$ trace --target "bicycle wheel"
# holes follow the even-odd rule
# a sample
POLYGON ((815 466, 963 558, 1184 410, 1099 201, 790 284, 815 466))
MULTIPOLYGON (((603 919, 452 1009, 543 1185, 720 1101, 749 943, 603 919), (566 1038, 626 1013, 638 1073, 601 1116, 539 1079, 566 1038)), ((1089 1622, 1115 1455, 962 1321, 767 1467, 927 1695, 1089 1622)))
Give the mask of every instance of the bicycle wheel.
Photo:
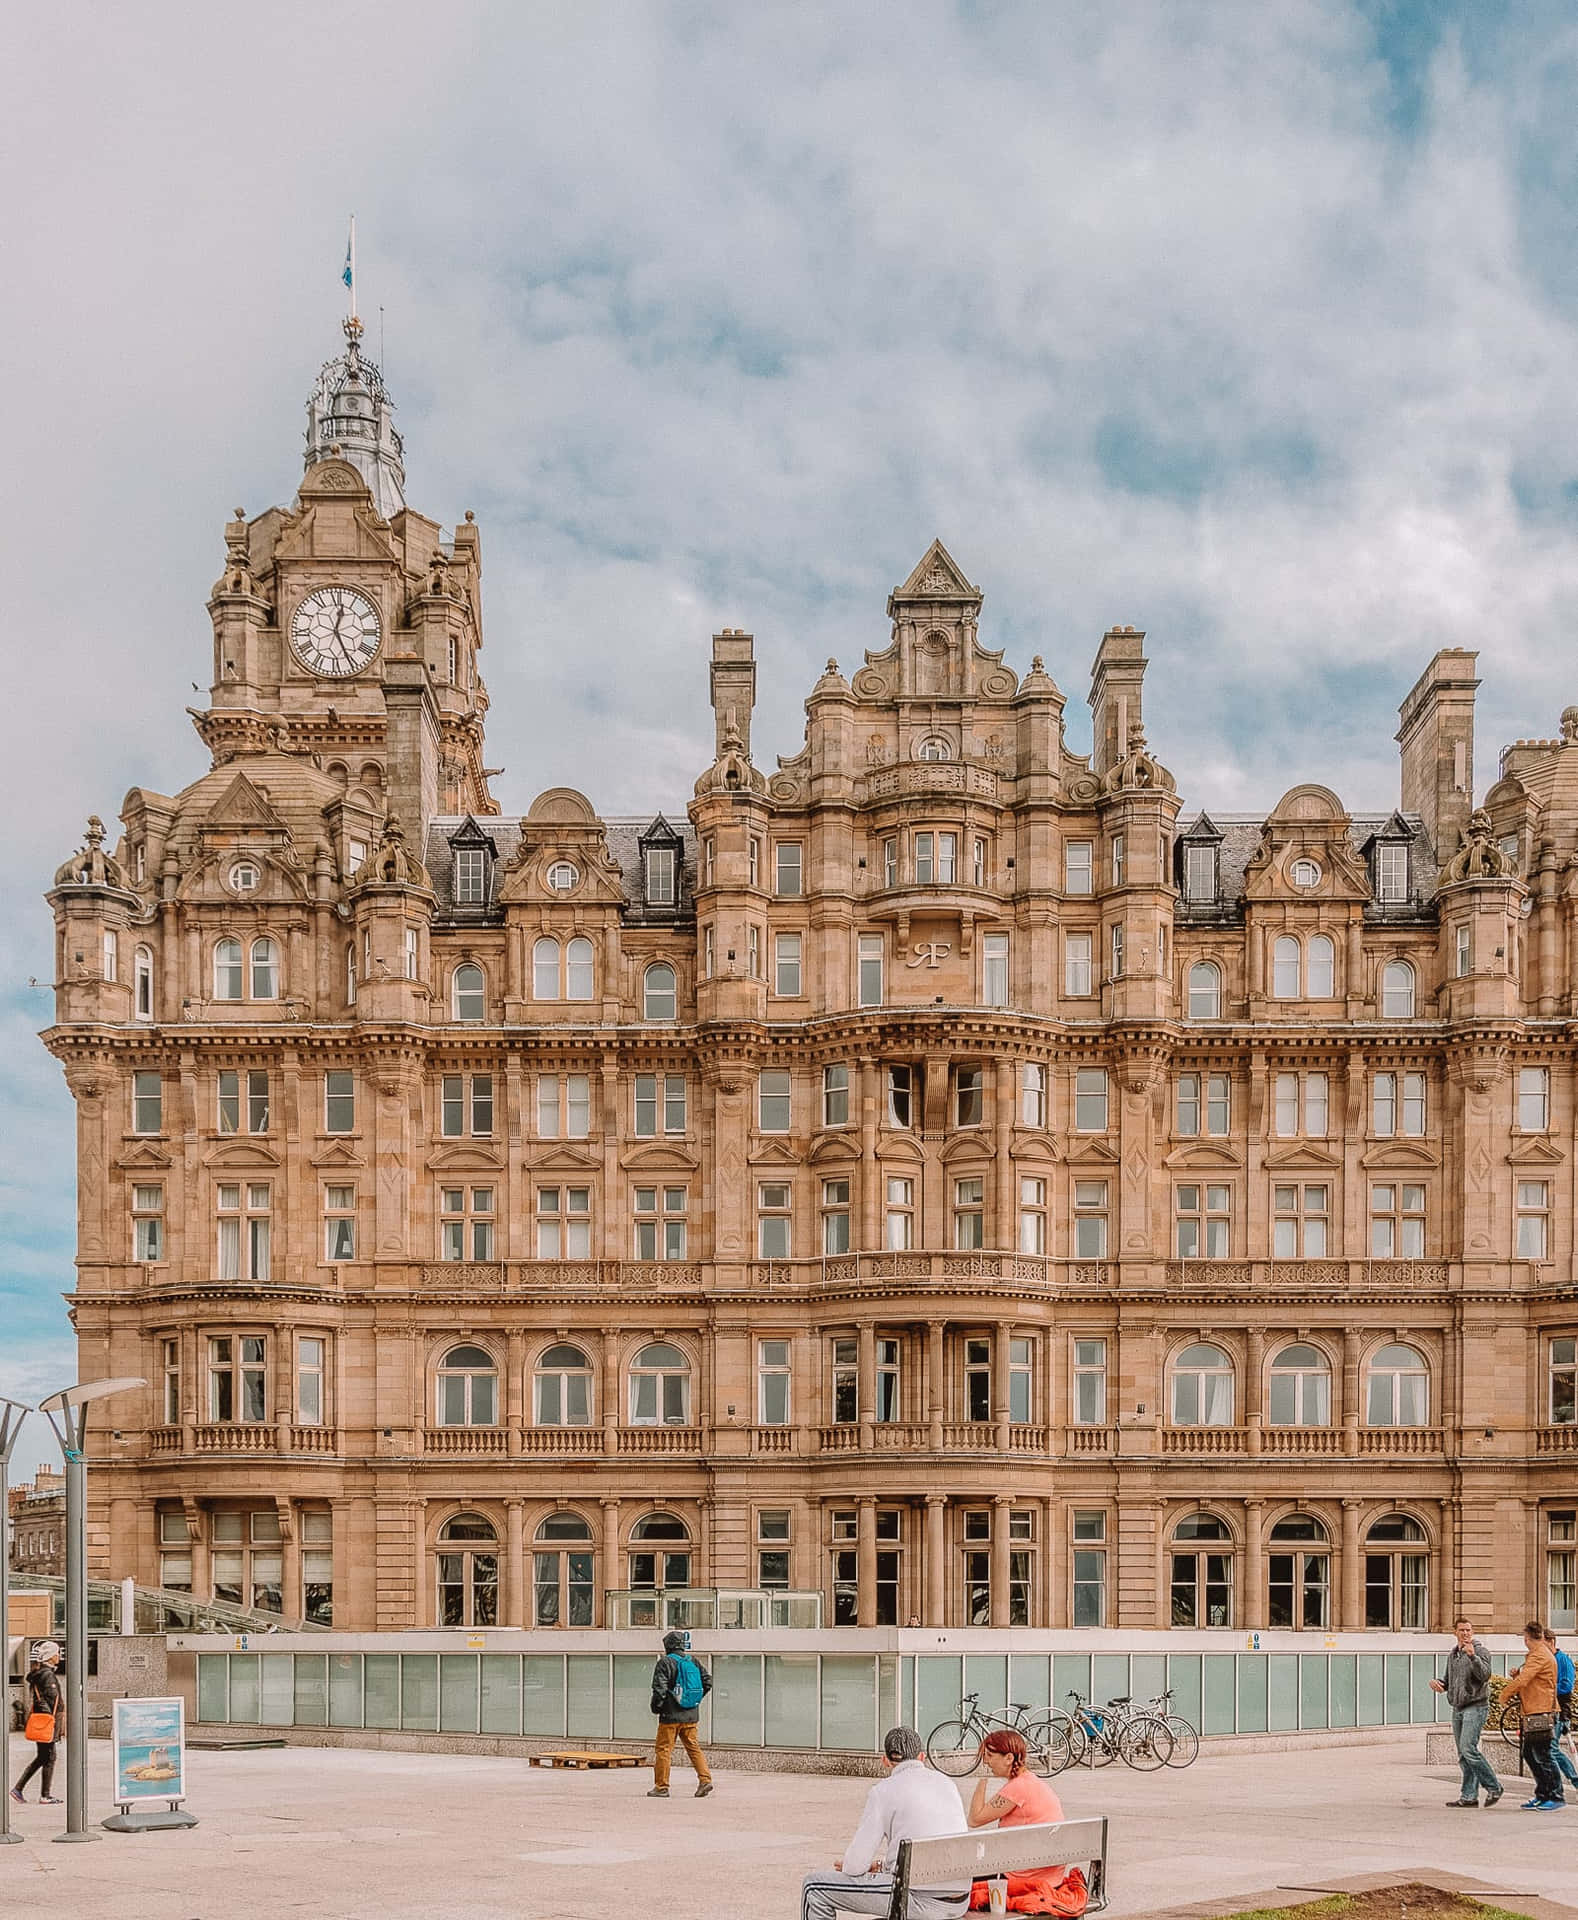
POLYGON ((941 1723, 931 1731, 927 1741, 927 1755, 931 1765, 952 1778, 963 1778, 974 1772, 979 1764, 981 1736, 969 1723, 956 1719, 941 1723))
POLYGON ((1166 1715, 1165 1722, 1172 1741, 1172 1749, 1166 1764, 1181 1769, 1190 1765, 1198 1755, 1200 1743, 1198 1731, 1180 1715, 1166 1715))
POLYGON ((1166 1765, 1172 1751, 1172 1740, 1165 1721, 1161 1716, 1141 1715, 1129 1721, 1121 1730, 1119 1741, 1120 1757, 1133 1769, 1145 1771, 1155 1770, 1166 1765))
POLYGON ((1024 1734, 1029 1750, 1029 1765, 1034 1772, 1044 1777, 1060 1773, 1069 1765, 1073 1752, 1073 1725, 1066 1715, 1054 1714, 1025 1728, 1024 1734))

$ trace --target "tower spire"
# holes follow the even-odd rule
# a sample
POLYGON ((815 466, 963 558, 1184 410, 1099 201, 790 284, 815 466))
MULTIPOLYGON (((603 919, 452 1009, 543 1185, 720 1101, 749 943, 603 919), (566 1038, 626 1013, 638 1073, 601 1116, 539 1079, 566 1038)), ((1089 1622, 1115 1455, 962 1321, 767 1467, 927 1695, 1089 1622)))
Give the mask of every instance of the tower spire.
POLYGON ((353 214, 342 276, 348 294, 347 313, 343 325, 347 350, 325 364, 307 404, 305 467, 331 457, 350 462, 367 482, 379 512, 387 519, 404 508, 403 444, 392 422, 393 404, 376 363, 362 354, 363 325, 356 310, 355 218, 353 214))

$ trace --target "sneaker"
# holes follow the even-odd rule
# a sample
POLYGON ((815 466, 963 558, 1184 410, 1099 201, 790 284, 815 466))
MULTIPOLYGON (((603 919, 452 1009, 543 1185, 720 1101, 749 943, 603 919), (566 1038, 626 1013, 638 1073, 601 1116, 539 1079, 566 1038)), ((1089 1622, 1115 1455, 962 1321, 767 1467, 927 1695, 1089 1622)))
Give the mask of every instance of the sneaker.
POLYGON ((669 1797, 669 1789, 666 1787, 655 1787, 648 1791, 647 1797, 665 1798, 669 1797))
POLYGON ((695 1797, 700 1798, 708 1796, 713 1790, 713 1784, 710 1780, 698 1784, 695 1795, 695 1797))
POLYGON ((39 1805, 57 1805, 64 1804, 63 1800, 59 1797, 51 1795, 40 1795, 39 1805))
POLYGON ((1477 1799, 1471 1800, 1457 1798, 1444 1804, 1450 1808, 1466 1808, 1477 1809, 1479 1803, 1477 1799))
POLYGON ((1520 1810, 1538 1810, 1545 1804, 1540 1798, 1535 1797, 1521 1804, 1520 1810))
POLYGON ((1496 1805, 1503 1796, 1504 1790, 1498 1788, 1495 1792, 1486 1794, 1483 1804, 1487 1809, 1496 1805))
POLYGON ((1566 1804, 1565 1799, 1545 1799, 1536 1803, 1536 1810, 1555 1810, 1565 1808, 1566 1804))
POLYGON ((10 1789, 10 1797, 12 1801, 19 1805, 26 1804, 23 1794, 19 1788, 14 1787, 10 1789))

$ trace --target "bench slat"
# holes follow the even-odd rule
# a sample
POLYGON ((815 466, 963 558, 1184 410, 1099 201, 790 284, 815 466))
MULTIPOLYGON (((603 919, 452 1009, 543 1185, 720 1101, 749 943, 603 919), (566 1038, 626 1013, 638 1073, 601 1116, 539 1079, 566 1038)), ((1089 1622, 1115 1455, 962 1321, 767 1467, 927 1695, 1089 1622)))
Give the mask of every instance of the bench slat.
POLYGON ((1032 1871, 1055 1864, 1084 1866, 1105 1859, 1107 1822, 1105 1816, 1005 1829, 982 1829, 966 1835, 907 1841, 910 1886, 933 1886, 966 1879, 989 1878, 1002 1873, 1032 1871))

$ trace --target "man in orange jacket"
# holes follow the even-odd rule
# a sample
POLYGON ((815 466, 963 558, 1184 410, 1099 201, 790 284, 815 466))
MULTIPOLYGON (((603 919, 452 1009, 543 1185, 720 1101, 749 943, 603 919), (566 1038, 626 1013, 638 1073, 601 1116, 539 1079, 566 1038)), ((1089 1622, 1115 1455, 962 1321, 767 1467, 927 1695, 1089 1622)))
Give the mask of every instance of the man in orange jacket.
POLYGON ((1500 1695, 1503 1702, 1515 1697, 1520 1701, 1523 1724, 1523 1752, 1535 1781, 1534 1797, 1523 1804, 1524 1810, 1553 1810, 1565 1804, 1561 1777, 1551 1760, 1551 1746, 1556 1720, 1556 1663, 1541 1622, 1530 1620, 1522 1631, 1529 1657, 1506 1682, 1500 1695))

